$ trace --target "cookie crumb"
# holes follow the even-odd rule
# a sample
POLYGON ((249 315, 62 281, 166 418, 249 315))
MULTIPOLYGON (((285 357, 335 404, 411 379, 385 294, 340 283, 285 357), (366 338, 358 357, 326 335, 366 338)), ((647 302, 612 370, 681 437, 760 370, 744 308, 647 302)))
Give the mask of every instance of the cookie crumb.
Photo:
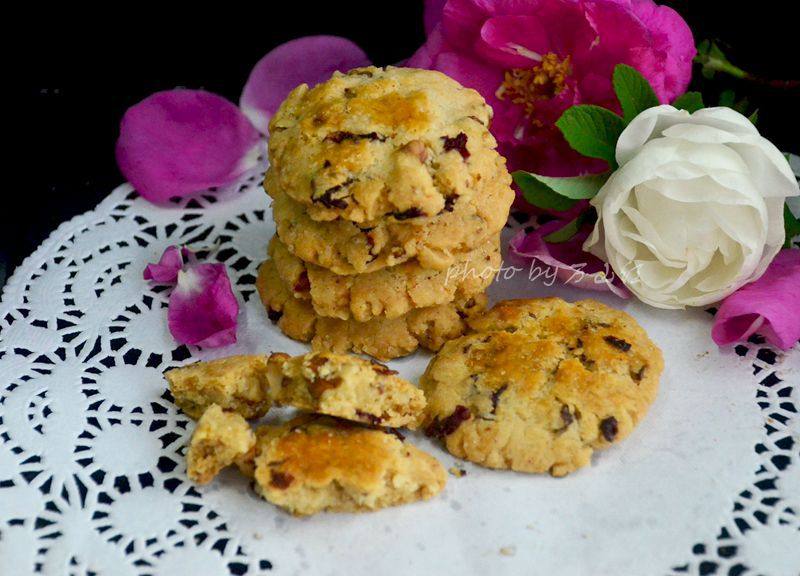
POLYGON ((462 468, 456 467, 458 466, 453 466, 448 469, 448 472, 453 476, 459 478, 461 478, 467 475, 467 471, 462 468))
POLYGON ((516 547, 514 546, 506 546, 499 549, 499 553, 504 556, 514 556, 516 552, 516 547))

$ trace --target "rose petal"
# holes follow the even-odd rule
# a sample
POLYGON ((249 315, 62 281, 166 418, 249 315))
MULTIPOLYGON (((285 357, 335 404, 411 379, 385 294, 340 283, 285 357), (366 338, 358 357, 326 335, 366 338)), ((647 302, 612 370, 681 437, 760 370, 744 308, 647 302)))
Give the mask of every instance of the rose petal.
POLYGON ((289 93, 297 86, 304 83, 312 87, 318 83, 327 79, 336 71, 345 71, 355 68, 369 65, 370 61, 364 51, 351 41, 341 37, 321 35, 300 38, 282 44, 265 55, 253 68, 243 90, 240 101, 240 106, 243 112, 262 133, 267 134, 269 120, 289 93))
POLYGON ((258 132, 236 106, 220 96, 200 90, 178 89, 155 93, 127 110, 121 122, 119 139, 116 144, 116 159, 121 172, 143 197, 153 202, 162 202, 209 188, 229 184, 254 165, 262 144, 258 132))
POLYGON ((784 350, 791 349, 800 338, 800 299, 797 294, 800 284, 800 250, 782 250, 759 279, 743 287, 725 299, 717 312, 712 330, 712 339, 720 346, 726 345, 745 340, 754 333, 758 332, 770 343, 784 350))
POLYGON ((423 18, 426 35, 429 35, 442 19, 442 12, 447 0, 425 0, 423 18))
POLYGON ((565 283, 593 291, 609 291, 622 298, 627 298, 631 295, 616 275, 611 272, 609 280, 609 267, 596 257, 583 251, 581 247, 589 232, 585 227, 566 243, 548 244, 543 238, 567 224, 566 220, 557 220, 548 223, 529 233, 521 230, 509 242, 510 254, 524 260, 538 260, 555 271, 555 276, 565 283))
POLYGON ((225 266, 221 264, 200 264, 189 267, 178 274, 177 284, 169 298, 168 319, 170 332, 179 343, 206 347, 220 347, 236 342, 236 333, 239 304, 232 290, 225 266))
POLYGON ((151 263, 147 265, 142 276, 146 280, 152 280, 159 283, 165 283, 174 284, 177 280, 179 272, 192 255, 191 251, 184 247, 170 246, 163 253, 158 263, 151 263))
POLYGON ((542 56, 551 49, 547 31, 537 16, 517 15, 511 16, 496 16, 487 20, 481 28, 479 39, 475 47, 477 52, 486 60, 505 69, 510 68, 530 68, 538 65, 542 60, 542 56))

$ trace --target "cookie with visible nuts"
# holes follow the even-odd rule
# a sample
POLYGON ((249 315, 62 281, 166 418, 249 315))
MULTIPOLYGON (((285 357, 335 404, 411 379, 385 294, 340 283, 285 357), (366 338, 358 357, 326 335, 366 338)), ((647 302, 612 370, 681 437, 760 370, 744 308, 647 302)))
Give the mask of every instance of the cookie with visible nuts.
POLYGON ((282 191, 304 206, 311 219, 321 221, 343 219, 362 224, 384 218, 406 220, 435 215, 449 208, 458 196, 465 198, 481 190, 485 182, 494 177, 498 155, 495 140, 488 129, 492 111, 479 93, 436 71, 389 67, 384 68, 366 67, 343 73, 334 73, 330 79, 311 88, 303 84, 292 91, 271 120, 269 148, 270 165, 265 182, 267 192, 282 191))
POLYGON ((412 261, 366 274, 343 276, 321 267, 305 263, 290 252, 277 237, 273 237, 269 247, 269 255, 275 263, 280 277, 295 298, 310 301, 317 315, 347 320, 351 318, 362 323, 378 317, 396 318, 413 310, 466 299, 482 292, 490 285, 501 265, 499 238, 494 239, 475 249, 460 256, 456 262, 445 270, 429 270, 412 261))
POLYGON ((234 412, 225 412, 217 404, 212 404, 203 413, 198 421, 190 442, 187 454, 187 475, 196 483, 205 484, 209 482, 224 468, 234 463, 252 450, 256 442, 255 434, 246 420, 240 415, 234 412))
POLYGON ((441 439, 452 454, 484 466, 562 476, 589 464, 593 450, 604 449, 627 437, 644 416, 656 396, 663 365, 662 353, 630 315, 591 300, 569 303, 557 298, 503 301, 484 314, 469 321, 472 333, 445 344, 429 365, 420 382, 428 402, 423 426, 427 434, 441 439))
POLYGON ((409 219, 384 218, 370 223, 358 224, 342 219, 322 223, 311 219, 305 207, 280 190, 273 192, 273 213, 279 238, 293 254, 304 261, 326 268, 339 275, 362 274, 414 260, 425 269, 444 270, 455 262, 465 253, 475 249, 495 238, 506 222, 514 194, 510 186, 511 180, 504 163, 497 166, 497 176, 477 194, 454 203, 451 209, 436 215, 409 219))
POLYGON ((292 358, 282 353, 273 353, 268 360, 269 395, 275 404, 292 406, 302 410, 346 419, 371 425, 394 428, 405 426, 414 427, 425 406, 425 399, 422 391, 409 382, 397 376, 397 372, 382 364, 351 355, 320 352, 314 352, 292 358))
POLYGON ((361 426, 351 422, 318 415, 302 415, 282 425, 260 427, 253 462, 256 489, 265 499, 295 515, 308 515, 320 512, 363 512, 431 498, 442 490, 446 482, 446 471, 434 457, 405 442, 389 431, 361 426))
POLYGON ((267 396, 266 357, 258 355, 240 355, 204 362, 200 362, 166 371, 165 376, 176 404, 191 418, 198 419, 211 404, 218 404, 223 410, 235 412, 247 419, 262 417, 269 409, 272 404, 267 396))
POLYGON ((256 286, 269 318, 290 338, 311 343, 314 350, 342 353, 352 351, 369 355, 381 360, 388 360, 412 353, 420 346, 430 350, 438 350, 446 341, 462 335, 466 329, 466 320, 484 310, 487 297, 482 294, 452 303, 413 310, 402 316, 390 319, 378 318, 365 322, 317 316, 310 302, 295 298, 283 283, 272 260, 267 260, 261 265, 256 282, 256 286))

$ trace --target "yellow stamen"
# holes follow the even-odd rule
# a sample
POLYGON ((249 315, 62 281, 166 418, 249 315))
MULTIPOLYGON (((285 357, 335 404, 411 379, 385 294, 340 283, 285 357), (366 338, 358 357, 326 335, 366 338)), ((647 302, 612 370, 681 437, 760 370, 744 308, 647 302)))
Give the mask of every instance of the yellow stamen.
POLYGON ((496 96, 501 100, 508 100, 515 104, 523 106, 527 117, 535 124, 539 122, 533 117, 536 102, 553 98, 562 92, 565 87, 566 79, 572 71, 569 55, 562 60, 553 52, 544 55, 540 64, 530 69, 515 68, 505 71, 504 80, 496 92, 496 96))

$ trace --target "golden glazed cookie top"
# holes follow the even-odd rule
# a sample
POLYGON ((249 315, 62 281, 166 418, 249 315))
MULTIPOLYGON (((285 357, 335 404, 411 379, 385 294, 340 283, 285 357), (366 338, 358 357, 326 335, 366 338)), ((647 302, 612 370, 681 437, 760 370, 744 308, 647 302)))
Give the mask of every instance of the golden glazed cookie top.
POLYGON ((447 476, 437 460, 391 433, 324 416, 302 415, 280 426, 263 427, 255 455, 255 479, 262 496, 298 515, 311 514, 322 511, 363 511, 431 497, 443 489, 447 476))
POLYGON ((387 215, 400 221, 432 216, 449 209, 459 198, 480 191, 488 181, 498 178, 498 167, 505 173, 504 163, 497 162, 496 142, 488 130, 492 110, 477 92, 466 88, 439 72, 406 68, 357 68, 345 74, 336 72, 331 79, 311 89, 302 84, 290 94, 270 122, 270 167, 264 185, 271 195, 280 190, 307 207, 311 218, 322 221, 342 218, 366 224, 387 215))
POLYGON ((489 467, 563 475, 588 464, 593 450, 604 448, 626 437, 646 413, 656 395, 663 364, 661 352, 631 316, 592 300, 569 303, 556 298, 541 299, 505 301, 468 323, 475 332, 446 344, 433 360, 420 381, 429 403, 424 424, 427 434, 441 438, 451 453, 489 467))

